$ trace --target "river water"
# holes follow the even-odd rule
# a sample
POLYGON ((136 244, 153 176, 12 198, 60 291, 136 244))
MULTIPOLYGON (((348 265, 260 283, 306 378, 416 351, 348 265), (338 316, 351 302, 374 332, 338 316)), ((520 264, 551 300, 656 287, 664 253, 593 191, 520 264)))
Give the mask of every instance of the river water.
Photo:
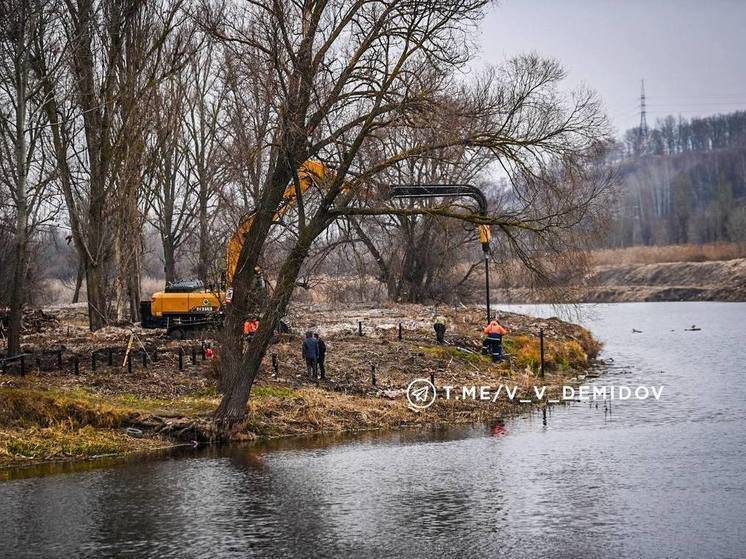
MULTIPOLYGON (((489 425, 434 431, 413 431, 346 438, 323 438, 175 454, 100 467, 96 465, 54 467, 45 477, 26 477, 30 472, 17 472, 14 479, 0 483, 0 555, 4 557, 127 557, 361 556, 392 557, 746 557, 746 426, 744 422, 746 391, 746 303, 634 303, 580 307, 581 319, 606 344, 602 356, 614 362, 596 384, 665 386, 660 400, 621 401, 595 406, 584 402, 554 408, 545 422, 539 414, 506 421, 504 434, 496 435, 489 425), (701 331, 683 331, 694 323, 701 331)), ((546 306, 522 306, 509 309, 547 317, 558 311, 546 306)))

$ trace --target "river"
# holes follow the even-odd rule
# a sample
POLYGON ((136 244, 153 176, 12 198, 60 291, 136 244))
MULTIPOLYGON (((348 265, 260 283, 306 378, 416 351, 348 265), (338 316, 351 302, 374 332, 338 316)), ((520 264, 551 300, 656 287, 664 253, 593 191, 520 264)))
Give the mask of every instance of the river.
MULTIPOLYGON (((580 403, 553 408, 545 423, 537 413, 506 422, 504 435, 495 436, 489 425, 439 430, 314 439, 206 450, 124 462, 107 467, 69 466, 51 468, 56 475, 25 477, 24 471, 0 485, 0 554, 4 557, 192 557, 296 556, 437 557, 746 557, 746 426, 744 419, 746 392, 746 303, 629 303, 580 307, 581 319, 605 345, 602 357, 613 362, 595 384, 665 386, 660 399, 614 401, 611 406, 580 403), (684 331, 695 323, 700 331, 684 331)), ((509 309, 548 317, 558 311, 547 306, 513 306, 509 309)))

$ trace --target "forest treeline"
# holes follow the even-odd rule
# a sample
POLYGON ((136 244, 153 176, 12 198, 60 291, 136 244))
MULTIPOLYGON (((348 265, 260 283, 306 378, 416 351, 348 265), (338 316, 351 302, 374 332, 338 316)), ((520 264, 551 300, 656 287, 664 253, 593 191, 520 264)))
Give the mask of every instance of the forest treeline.
POLYGON ((660 120, 649 130, 647 141, 643 142, 638 128, 628 130, 623 144, 617 149, 615 161, 619 168, 617 197, 607 246, 616 247, 718 242, 746 242, 746 111, 689 119, 670 116, 660 120))

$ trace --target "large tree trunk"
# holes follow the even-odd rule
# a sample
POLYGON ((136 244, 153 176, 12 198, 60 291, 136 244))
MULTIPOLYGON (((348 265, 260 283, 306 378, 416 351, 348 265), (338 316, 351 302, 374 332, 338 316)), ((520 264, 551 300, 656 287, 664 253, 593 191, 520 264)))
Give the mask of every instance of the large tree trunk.
MULTIPOLYGON (((223 398, 215 414, 216 420, 226 429, 230 429, 244 419, 250 392, 274 333, 290 301, 301 267, 307 257, 312 242, 327 225, 321 216, 317 216, 307 229, 300 234, 297 242, 285 261, 279 275, 276 288, 261 317, 259 329, 245 351, 239 360, 229 357, 222 365, 228 369, 223 382, 223 398)), ((236 338, 235 332, 228 331, 227 336, 236 338)))
POLYGON ((86 281, 89 319, 89 326, 91 331, 95 331, 102 328, 108 324, 108 303, 104 280, 105 275, 102 264, 91 263, 89 262, 86 267, 86 281))
POLYGON ((162 243, 164 255, 164 271, 166 284, 172 283, 176 280, 175 265, 176 267, 175 258, 175 250, 173 242, 170 235, 162 235, 162 243))
MULTIPOLYGON (((266 306, 266 302, 258 300, 257 293, 254 289, 256 277, 255 270, 265 242, 273 222, 274 213, 282 198, 286 186, 292 177, 290 165, 286 163, 277 163, 265 189, 252 225, 245 237, 237 268, 232 280, 233 296, 232 302, 227 307, 224 325, 224 338, 220 348, 223 368, 221 372, 221 386, 233 389, 242 373, 242 363, 239 357, 242 353, 241 331, 248 312, 255 312, 266 306)), ((257 332, 251 347, 264 337, 257 332)), ((226 421, 229 417, 222 411, 217 415, 226 421)))
POLYGON ((23 306, 25 299, 25 284, 28 238, 27 165, 26 117, 27 105, 27 83, 29 70, 27 54, 19 52, 15 62, 16 75, 15 91, 16 95, 15 110, 15 170, 16 174, 15 189, 16 220, 14 246, 15 253, 13 277, 10 298, 10 309, 8 339, 8 355, 14 355, 20 353, 21 341, 23 306))
POLYGON ((122 246, 123 242, 123 235, 121 231, 118 231, 115 239, 114 250, 114 259, 116 263, 115 290, 115 315, 118 322, 124 321, 126 317, 125 311, 127 300, 127 248, 122 246))
POLYGON ((115 241, 115 254, 117 266, 116 283, 116 305, 117 321, 129 320, 135 323, 139 318, 140 288, 141 239, 138 226, 140 217, 137 208, 137 190, 124 189, 122 196, 127 198, 121 201, 122 205, 119 216, 120 222, 115 241))
POLYGON ((296 244, 281 269, 272 299, 258 306, 254 289, 257 264, 286 187, 292 179, 296 170, 308 157, 308 140, 306 126, 306 117, 310 100, 312 79, 303 71, 310 71, 314 29, 310 26, 300 46, 295 69, 289 85, 290 94, 281 111, 282 115, 277 141, 269 154, 269 160, 275 162, 263 189, 252 225, 246 236, 238 261, 239 265, 232 280, 233 300, 228 308, 224 328, 227 334, 221 350, 227 359, 220 381, 225 393, 214 417, 225 428, 229 428, 245 417, 250 390, 275 330, 291 296, 301 266, 313 241, 326 225, 320 222, 327 218, 319 212, 307 227, 302 227, 296 244), (264 307, 259 328, 246 353, 242 352, 240 331, 247 311, 264 307))
POLYGON ((25 212, 19 211, 19 216, 17 220, 19 224, 23 220, 24 226, 16 231, 14 267, 10 298, 10 307, 8 335, 8 355, 15 355, 21 352, 21 341, 23 322, 23 309, 25 298, 26 252, 27 241, 26 237, 25 220, 25 212))
POLYGON ((130 320, 137 323, 140 319, 141 283, 141 244, 138 234, 136 246, 133 249, 133 254, 128 271, 128 295, 130 320))

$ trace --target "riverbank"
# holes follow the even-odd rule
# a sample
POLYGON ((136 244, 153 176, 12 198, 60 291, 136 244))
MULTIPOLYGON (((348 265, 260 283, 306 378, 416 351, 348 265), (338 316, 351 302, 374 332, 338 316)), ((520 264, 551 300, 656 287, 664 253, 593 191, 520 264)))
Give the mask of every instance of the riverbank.
MULTIPOLYGON (((247 418, 235 436, 238 441, 316 433, 398 428, 405 426, 476 422, 521 413, 531 404, 505 399, 494 402, 438 399, 430 408, 418 412, 408 406, 405 388, 413 378, 435 376, 436 386, 501 385, 518 387, 518 394, 530 399, 533 384, 547 385, 547 399, 568 381, 590 366, 600 347, 587 330, 554 318, 544 320, 503 312, 500 319, 511 331, 504 344, 510 359, 497 365, 479 353, 484 310, 477 308, 450 309, 411 305, 393 305, 375 308, 351 305, 341 309, 329 306, 296 306, 288 316, 294 333, 312 329, 320 332, 328 344, 327 380, 315 384, 305 377, 298 334, 282 335, 270 350, 249 403, 247 418), (436 345, 430 323, 435 312, 448 316, 447 345, 436 345), (539 329, 545 332, 545 379, 539 380, 539 329), (375 365, 376 385, 372 385, 371 370, 375 365), (278 367, 275 374, 272 364, 273 354, 278 367), (362 326, 363 336, 358 335, 358 322, 362 326), (403 336, 397 339, 400 322, 403 336)), ((219 403, 214 380, 219 361, 199 360, 178 371, 172 350, 182 342, 170 341, 157 332, 112 327, 93 335, 86 333, 79 310, 67 308, 47 312, 57 321, 29 338, 26 350, 52 349, 64 341, 67 351, 84 351, 126 342, 133 330, 147 344, 157 344, 161 356, 158 362, 129 371, 118 363, 111 367, 99 365, 94 372, 88 362, 81 362, 76 375, 67 371, 31 372, 24 376, 0 375, 0 466, 7 467, 50 461, 84 459, 104 455, 120 455, 185 444, 205 444, 214 436, 209 416, 219 403)))
POLYGON ((517 287, 493 289, 494 296, 503 302, 520 304, 551 303, 557 300, 557 291, 561 291, 563 299, 578 303, 666 302, 687 301, 738 302, 746 301, 746 258, 723 261, 699 262, 678 262, 647 264, 628 264, 595 266, 587 277, 581 283, 550 290, 532 289, 517 287))
POLYGON ((662 302, 691 301, 732 302, 746 301, 746 243, 712 243, 700 245, 636 246, 626 248, 594 250, 589 255, 589 272, 582 276, 567 275, 563 283, 550 288, 527 288, 532 279, 521 271, 497 277, 493 285, 493 297, 500 302, 522 304, 563 302, 584 303, 662 302))

